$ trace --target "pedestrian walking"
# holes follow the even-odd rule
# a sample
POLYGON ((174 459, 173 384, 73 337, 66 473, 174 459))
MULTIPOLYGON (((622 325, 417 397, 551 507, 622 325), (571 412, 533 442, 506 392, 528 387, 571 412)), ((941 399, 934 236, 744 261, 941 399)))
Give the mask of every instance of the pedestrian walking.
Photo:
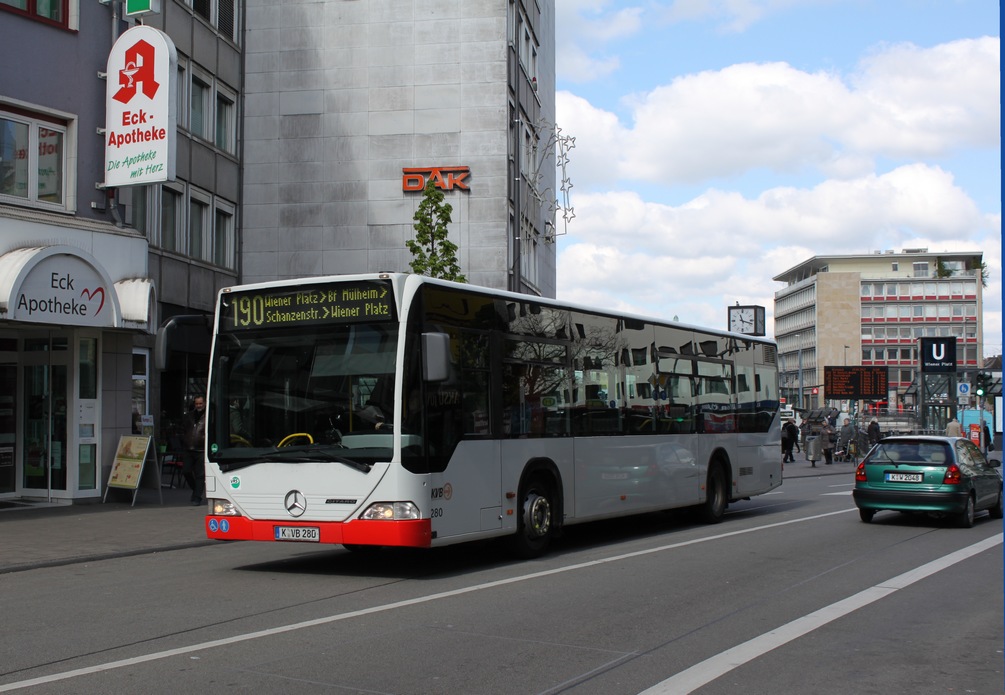
POLYGON ((882 436, 880 427, 877 419, 874 416, 868 426, 867 431, 870 447, 878 443, 882 436))
POLYGON ((983 449, 986 456, 993 449, 993 438, 989 428, 986 422, 982 423, 983 431, 983 449))
POLYGON ((782 441, 783 463, 790 462, 794 462, 793 451, 794 447, 798 444, 799 431, 792 420, 787 420, 782 428, 782 441))
POLYGON ((955 416, 948 422, 945 432, 946 437, 960 437, 962 433, 962 429, 960 424, 955 416))

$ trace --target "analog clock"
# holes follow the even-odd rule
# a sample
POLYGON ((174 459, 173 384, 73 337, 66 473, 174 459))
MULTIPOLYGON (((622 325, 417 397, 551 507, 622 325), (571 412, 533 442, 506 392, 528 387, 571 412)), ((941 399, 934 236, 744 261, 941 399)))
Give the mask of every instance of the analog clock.
POLYGON ((737 305, 728 308, 728 327, 730 331, 743 334, 761 336, 765 335, 764 318, 764 308, 759 306, 743 306, 737 305))

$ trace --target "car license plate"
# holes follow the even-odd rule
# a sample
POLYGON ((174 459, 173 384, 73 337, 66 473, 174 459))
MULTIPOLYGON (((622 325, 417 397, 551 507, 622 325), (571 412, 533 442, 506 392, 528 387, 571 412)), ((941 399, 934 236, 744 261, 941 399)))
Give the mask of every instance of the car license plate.
POLYGON ((888 482, 907 482, 918 483, 923 481, 923 473, 886 473, 885 480, 888 482))
POLYGON ((304 527, 274 526, 275 540, 284 541, 319 542, 320 538, 319 527, 304 527))

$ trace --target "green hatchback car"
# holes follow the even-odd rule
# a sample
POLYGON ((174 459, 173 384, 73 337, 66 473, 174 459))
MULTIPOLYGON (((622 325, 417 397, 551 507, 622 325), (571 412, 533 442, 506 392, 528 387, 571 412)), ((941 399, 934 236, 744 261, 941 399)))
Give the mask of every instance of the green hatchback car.
POLYGON ((987 509, 991 518, 1003 518, 1003 484, 999 460, 990 460, 967 438, 932 436, 896 436, 886 438, 876 444, 856 469, 853 497, 863 522, 870 523, 876 512, 883 510, 927 513, 955 518, 960 526, 968 528, 973 526, 976 511, 987 509))

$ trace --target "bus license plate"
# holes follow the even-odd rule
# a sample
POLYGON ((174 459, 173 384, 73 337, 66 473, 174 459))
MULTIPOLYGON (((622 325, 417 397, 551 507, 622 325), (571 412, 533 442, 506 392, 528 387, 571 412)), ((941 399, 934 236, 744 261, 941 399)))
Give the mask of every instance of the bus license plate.
POLYGON ((319 527, 302 527, 274 526, 275 540, 284 541, 319 542, 320 538, 319 527))
POLYGON ((886 473, 886 482, 922 482, 923 476, 921 473, 886 473))

